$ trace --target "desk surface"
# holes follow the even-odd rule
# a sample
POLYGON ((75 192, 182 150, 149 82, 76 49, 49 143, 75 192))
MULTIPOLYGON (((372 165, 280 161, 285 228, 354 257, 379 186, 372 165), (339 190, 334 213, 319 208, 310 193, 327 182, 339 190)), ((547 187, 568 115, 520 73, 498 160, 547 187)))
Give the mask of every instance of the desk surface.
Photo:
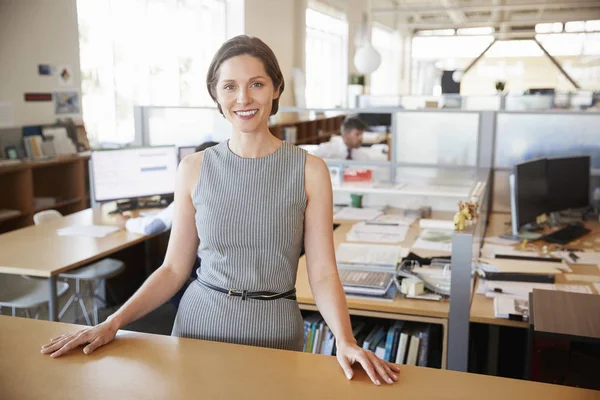
MULTIPOLYGON (((495 318, 493 307, 493 299, 487 298, 483 295, 478 294, 474 294, 472 299, 470 317, 471 322, 493 325, 517 327, 522 328, 528 328, 530 325, 526 322, 512 321, 507 319, 495 318)), ((491 213, 485 236, 492 237, 500 235, 508 231, 511 226, 506 224, 510 221, 510 214, 502 213, 491 213)), ((600 275, 600 271, 596 266, 580 265, 569 265, 575 274, 594 275, 600 275)), ((566 281, 563 274, 559 274, 556 278, 556 283, 563 284, 589 285, 589 282, 566 281)), ((600 224, 595 222, 591 223, 585 223, 594 231, 589 235, 593 235, 600 230, 600 224)), ((568 245, 573 248, 573 243, 568 245)))
POLYGON ((60 236, 56 233, 56 229, 73 225, 117 225, 116 217, 103 214, 97 210, 88 209, 42 225, 23 228, 0 235, 0 273, 27 275, 41 277, 53 276, 65 271, 81 266, 127 247, 142 242, 150 237, 130 232, 124 229, 101 238, 66 236, 60 236))
POLYGON ((214 399, 363 399, 367 398, 388 399, 482 399, 528 398, 549 400, 558 399, 600 399, 600 392, 531 382, 426 368, 403 366, 397 384, 378 387, 371 384, 366 375, 357 367, 353 381, 347 381, 334 357, 229 344, 121 331, 113 343, 86 357, 79 349, 59 359, 53 359, 40 353, 40 346, 53 336, 77 330, 80 326, 4 316, 0 316, 0 385, 3 400, 43 398, 48 399, 191 399, 201 398, 214 399))
MULTIPOLYGON (((423 300, 407 299, 401 297, 397 297, 393 302, 347 298, 348 306, 350 310, 361 310, 413 315, 440 318, 447 318, 449 311, 449 302, 446 300, 440 302, 423 300)), ((315 302, 308 281, 306 262, 306 258, 302 256, 299 262, 298 274, 296 286, 298 303, 303 304, 315 305, 315 302)), ((334 231, 334 242, 336 250, 341 242, 342 243, 346 241, 346 235, 356 221, 335 221, 342 224, 334 231)), ((414 242, 418 235, 420 230, 417 224, 413 224, 409 229, 405 240, 401 245, 408 248, 414 242)), ((414 252, 421 256, 426 257, 436 256, 445 254, 439 252, 424 250, 415 250, 414 252)), ((447 215, 436 215, 435 217, 440 218, 444 217, 451 218, 447 215)))

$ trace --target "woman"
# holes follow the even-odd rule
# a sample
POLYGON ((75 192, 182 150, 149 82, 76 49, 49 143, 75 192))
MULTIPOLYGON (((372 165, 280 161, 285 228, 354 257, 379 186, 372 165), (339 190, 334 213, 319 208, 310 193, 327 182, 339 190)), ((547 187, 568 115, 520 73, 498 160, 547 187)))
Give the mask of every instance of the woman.
POLYGON ((87 344, 83 351, 88 354, 113 340, 118 329, 152 311, 174 295, 189 277, 198 246, 202 264, 197 281, 190 285, 183 296, 172 333, 177 336, 301 351, 303 342, 303 322, 295 297, 295 284, 298 261, 303 242, 306 250, 308 277, 317 306, 336 338, 338 360, 348 379, 352 378, 352 364, 359 362, 375 384, 396 382, 397 366, 382 361, 371 352, 358 347, 353 336, 343 290, 337 273, 332 232, 332 190, 327 166, 323 161, 290 144, 275 138, 268 129, 269 116, 277 113, 279 98, 284 89, 283 77, 272 50, 260 40, 242 35, 229 40, 217 52, 209 68, 207 87, 220 112, 233 126, 232 139, 202 152, 186 156, 179 166, 175 196, 175 215, 164 263, 122 307, 102 324, 56 338, 42 348, 42 353, 57 357, 83 344, 87 344))

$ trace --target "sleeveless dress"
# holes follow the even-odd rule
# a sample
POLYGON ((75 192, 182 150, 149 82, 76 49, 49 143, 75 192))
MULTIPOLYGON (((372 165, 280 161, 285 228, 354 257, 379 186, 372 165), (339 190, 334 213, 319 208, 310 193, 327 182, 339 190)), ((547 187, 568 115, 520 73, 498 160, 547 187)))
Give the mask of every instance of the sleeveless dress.
MULTIPOLYGON (((238 290, 284 292, 295 287, 298 262, 303 243, 306 200, 304 177, 306 151, 284 141, 274 153, 262 158, 241 158, 232 152, 225 141, 204 151, 199 181, 192 197, 196 212, 196 224, 200 245, 201 266, 198 270, 198 279, 222 288, 238 290)), ((196 280, 188 288, 182 298, 171 335, 176 336, 264 347, 302 351, 303 345, 303 320, 296 301, 284 298, 273 300, 241 299, 207 288, 196 280)))

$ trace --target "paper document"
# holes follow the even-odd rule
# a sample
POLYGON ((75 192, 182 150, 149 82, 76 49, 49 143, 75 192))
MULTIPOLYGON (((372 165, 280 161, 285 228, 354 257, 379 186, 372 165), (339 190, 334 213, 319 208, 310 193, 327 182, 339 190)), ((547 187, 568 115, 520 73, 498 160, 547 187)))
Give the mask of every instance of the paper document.
POLYGON ((367 221, 372 220, 383 214, 382 210, 375 208, 362 208, 344 207, 334 215, 334 220, 352 220, 367 221))
POLYGON ((412 246, 412 248, 420 249, 435 250, 443 252, 452 252, 452 241, 453 231, 449 230, 431 229, 424 229, 420 235, 412 246))
POLYGON ((382 243, 396 243, 404 241, 408 228, 407 226, 402 225, 374 224, 362 222, 361 223, 355 224, 348 233, 346 237, 347 241, 382 243))
POLYGON ((336 258, 338 266, 367 266, 379 266, 394 269, 400 260, 406 253, 405 249, 399 246, 381 245, 369 245, 361 244, 341 243, 336 252, 336 258))
POLYGON ((519 240, 518 240, 503 238, 499 236, 494 236, 496 237, 488 237, 484 238, 485 242, 498 245, 511 246, 519 243, 519 240))
POLYGON ((421 219, 419 223, 419 227, 423 229, 435 229, 452 230, 454 229, 454 225, 453 221, 448 220, 430 219, 421 219))
POLYGON ((562 251, 560 252, 553 252, 552 254, 557 257, 564 259, 567 263, 572 264, 577 264, 596 265, 600 266, 600 252, 570 252, 562 251))
POLYGON ((581 293, 592 294, 593 292, 590 286, 584 285, 559 284, 556 284, 556 290, 561 291, 570 292, 581 293))
POLYGON ((480 280, 477 290, 477 294, 483 294, 489 297, 495 297, 498 295, 509 295, 522 297, 526 298, 534 289, 547 290, 555 290, 556 288, 554 284, 553 284, 522 282, 502 281, 496 281, 480 280))
POLYGON ((591 282, 600 282, 600 275, 596 275, 574 274, 565 274, 564 276, 567 281, 572 282, 570 281, 591 282))
POLYGON ((571 272, 568 266, 562 263, 539 261, 526 261, 520 260, 500 259, 499 258, 488 260, 482 259, 478 267, 487 272, 514 273, 543 274, 557 274, 566 271, 571 272))
POLYGON ((57 229, 57 234, 60 236, 79 236, 100 238, 106 236, 111 233, 121 230, 122 229, 118 226, 92 225, 87 225, 83 226, 70 226, 65 228, 57 229))
POLYGON ((487 258, 493 258, 499 255, 519 256, 524 257, 541 257, 538 252, 532 251, 524 251, 516 249, 512 246, 499 245, 487 243, 485 243, 481 250, 481 256, 487 258))
POLYGON ((494 313, 496 318, 520 318, 523 320, 528 320, 529 314, 529 304, 528 299, 521 298, 509 296, 499 296, 494 299, 494 313))
POLYGON ((390 224, 403 225, 409 226, 418 219, 414 216, 407 216, 396 214, 385 214, 379 216, 373 220, 373 222, 390 224))

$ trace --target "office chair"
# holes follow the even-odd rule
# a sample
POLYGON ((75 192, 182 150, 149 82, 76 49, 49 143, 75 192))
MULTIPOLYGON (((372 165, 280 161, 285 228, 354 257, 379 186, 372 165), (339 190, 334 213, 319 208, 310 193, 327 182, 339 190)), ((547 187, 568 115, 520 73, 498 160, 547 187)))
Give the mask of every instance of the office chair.
MULTIPOLYGON (((12 316, 17 316, 17 309, 24 309, 26 318, 31 318, 31 310, 35 311, 34 317, 36 320, 39 316, 39 307, 49 302, 48 293, 48 287, 45 280, 31 279, 16 275, 0 274, 0 308, 9 306, 12 310, 12 316)), ((60 297, 66 293, 69 288, 69 283, 57 282, 57 296, 60 297)))
MULTIPOLYGON (((61 319, 74 301, 78 303, 82 311, 87 324, 92 325, 84 300, 91 300, 93 305, 93 325, 98 325, 98 301, 101 301, 105 307, 108 304, 105 298, 101 297, 98 293, 98 286, 100 282, 118 275, 125 269, 125 264, 119 260, 110 258, 106 258, 101 260, 79 268, 59 274, 58 277, 67 281, 72 278, 75 282, 75 291, 67 301, 59 313, 58 318, 61 319), (85 293, 81 287, 81 281, 86 281, 91 285, 85 293)), ((33 218, 36 225, 52 221, 62 217, 61 213, 55 210, 47 210, 35 214, 33 218)))

